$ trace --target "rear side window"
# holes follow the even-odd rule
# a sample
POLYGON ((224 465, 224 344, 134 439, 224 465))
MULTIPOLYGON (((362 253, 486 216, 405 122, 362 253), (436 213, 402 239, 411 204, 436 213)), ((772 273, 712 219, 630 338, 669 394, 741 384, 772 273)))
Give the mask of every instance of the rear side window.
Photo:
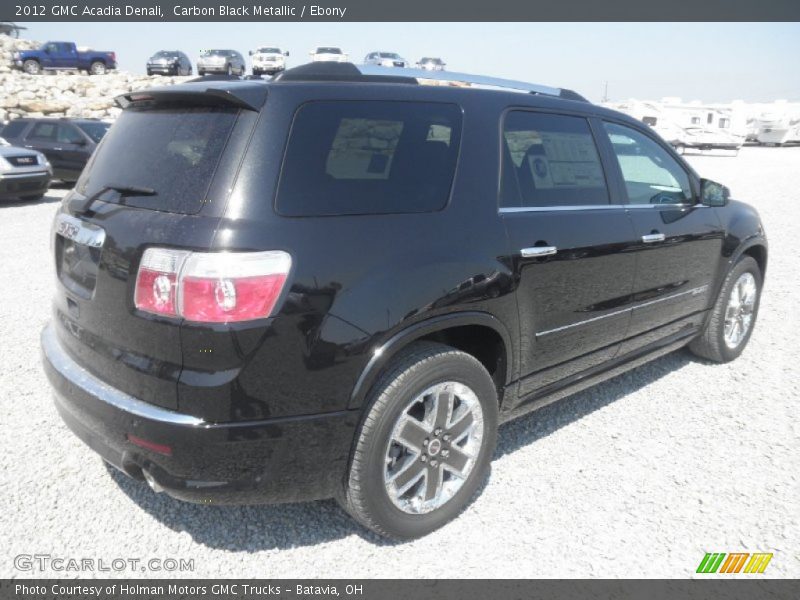
POLYGON ((600 205, 610 202, 600 158, 587 120, 579 117, 521 111, 512 111, 506 116, 503 135, 504 152, 502 180, 501 207, 534 207, 600 205))
POLYGON ((305 104, 296 112, 285 156, 276 199, 276 212, 288 216, 317 216, 430 212, 442 209, 448 202, 459 150, 462 117, 460 108, 454 104, 381 101, 320 101, 305 104))
POLYGON ((78 192, 88 196, 99 194, 100 200, 163 211, 190 214, 197 213, 203 204, 214 173, 238 114, 236 109, 216 107, 176 107, 141 110, 131 109, 124 111, 109 130, 77 185, 78 192), (110 185, 153 189, 153 195, 122 194, 103 190, 110 185))
POLYGON ((1 137, 10 138, 15 138, 21 135, 26 126, 27 126, 28 122, 12 121, 4 127, 0 133, 1 137))

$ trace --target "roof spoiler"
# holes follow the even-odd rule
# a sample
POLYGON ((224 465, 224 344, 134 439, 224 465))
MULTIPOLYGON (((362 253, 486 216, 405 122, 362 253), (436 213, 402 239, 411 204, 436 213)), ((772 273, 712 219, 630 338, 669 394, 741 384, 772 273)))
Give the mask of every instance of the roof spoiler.
POLYGON ((267 92, 267 86, 260 84, 222 88, 205 87, 189 84, 184 86, 153 88, 123 94, 116 97, 115 102, 122 110, 138 104, 171 103, 207 106, 229 106, 258 112, 265 103, 267 92))

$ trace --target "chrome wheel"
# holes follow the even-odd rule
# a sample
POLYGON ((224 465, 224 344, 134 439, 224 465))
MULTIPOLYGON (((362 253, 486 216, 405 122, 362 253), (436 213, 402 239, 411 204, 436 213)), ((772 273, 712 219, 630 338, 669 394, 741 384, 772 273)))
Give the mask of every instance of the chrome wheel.
POLYGON ((394 426, 385 454, 384 485, 390 499, 397 508, 409 514, 425 514, 440 508, 458 492, 474 468, 484 436, 484 420, 482 407, 475 392, 464 384, 449 381, 430 387, 407 404, 394 426))
POLYGON ((744 272, 737 280, 731 290, 725 313, 724 330, 724 340, 727 347, 731 349, 737 348, 745 338, 751 327, 758 291, 756 280, 750 272, 744 272))

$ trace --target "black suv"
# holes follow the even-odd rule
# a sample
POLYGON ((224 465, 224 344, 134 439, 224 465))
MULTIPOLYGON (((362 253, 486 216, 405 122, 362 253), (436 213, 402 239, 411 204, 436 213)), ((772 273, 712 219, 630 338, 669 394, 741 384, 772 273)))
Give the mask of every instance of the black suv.
POLYGON ((53 178, 73 182, 77 180, 93 152, 109 128, 111 123, 94 119, 44 118, 19 118, 11 122, 2 129, 2 137, 13 145, 37 150, 45 155, 53 168, 53 178))
POLYGON ((701 178, 645 124, 587 102, 572 91, 431 71, 424 78, 459 79, 461 86, 419 85, 414 72, 337 64, 314 64, 287 71, 275 81, 199 82, 127 94, 117 99, 124 110, 56 216, 53 237, 57 282, 53 321, 42 334, 44 361, 62 417, 73 431, 115 467, 177 498, 201 503, 280 502, 336 497, 359 522, 395 539, 421 536, 449 521, 470 501, 489 470, 498 424, 683 346, 711 361, 731 361, 742 352, 754 327, 767 259, 767 241, 755 209, 729 199, 726 187, 701 178))

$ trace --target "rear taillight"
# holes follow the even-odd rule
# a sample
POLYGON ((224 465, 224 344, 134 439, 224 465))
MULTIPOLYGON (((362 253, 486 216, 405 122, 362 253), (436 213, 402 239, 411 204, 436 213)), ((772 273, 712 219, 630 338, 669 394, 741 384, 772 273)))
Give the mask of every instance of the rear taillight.
POLYGON ((135 291, 135 305, 137 309, 154 314, 183 318, 190 321, 224 323, 258 319, 270 316, 281 293, 291 267, 291 257, 283 251, 272 251, 249 253, 224 252, 220 253, 202 253, 150 247, 144 253, 138 272, 135 291))

